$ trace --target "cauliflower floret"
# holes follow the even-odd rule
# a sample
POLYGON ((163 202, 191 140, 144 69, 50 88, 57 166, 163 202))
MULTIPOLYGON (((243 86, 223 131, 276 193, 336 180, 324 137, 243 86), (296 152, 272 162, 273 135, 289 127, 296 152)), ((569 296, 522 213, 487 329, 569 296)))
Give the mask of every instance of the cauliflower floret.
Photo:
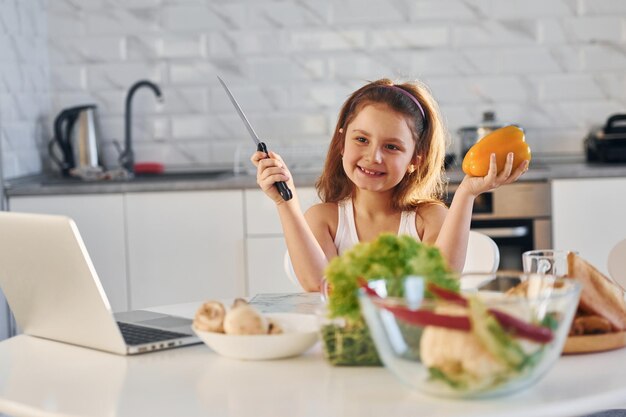
MULTIPOLYGON (((453 379, 456 375, 465 380, 488 384, 495 376, 508 372, 509 368, 505 363, 499 360, 486 350, 476 336, 471 332, 455 330, 432 326, 427 326, 423 332, 420 343, 420 354, 422 362, 428 368, 437 368, 453 379)), ((458 306, 448 305, 439 307, 435 310, 438 314, 455 315, 467 315, 467 309, 458 306)))
POLYGON ((435 367, 451 376, 466 373, 474 379, 480 380, 489 379, 493 376, 507 371, 508 367, 488 352, 471 332, 447 329, 439 327, 427 326, 423 332, 420 349, 422 362, 428 367, 435 367))

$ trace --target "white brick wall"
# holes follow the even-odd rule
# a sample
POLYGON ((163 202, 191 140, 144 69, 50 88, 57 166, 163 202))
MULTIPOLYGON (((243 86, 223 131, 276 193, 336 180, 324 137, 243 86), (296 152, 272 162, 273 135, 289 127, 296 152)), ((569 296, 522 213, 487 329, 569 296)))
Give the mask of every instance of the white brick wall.
POLYGON ((3 0, 0 5, 0 71, 0 187, 2 182, 2 177, 7 178, 41 171, 43 155, 41 151, 47 144, 50 107, 50 75, 47 50, 47 29, 46 0, 3 0))
MULTIPOLYGON (((2 3, 0 47, 4 52, 0 64, 0 109, 6 117, 19 119, 30 114, 29 107, 42 105, 33 93, 50 87, 52 106, 40 136, 49 137, 52 119, 62 108, 88 101, 98 103, 109 164, 115 164, 116 155, 110 141, 123 139, 125 93, 132 83, 145 77, 160 84, 165 102, 159 105, 149 91, 139 92, 135 98, 133 132, 139 161, 155 158, 172 163, 219 163, 231 161, 238 147, 245 155, 253 150, 246 132, 215 78, 218 73, 226 79, 260 134, 272 148, 289 152, 293 158, 306 158, 300 150, 304 141, 325 149, 340 106, 350 92, 368 80, 384 77, 400 80, 420 78, 428 84, 439 101, 454 141, 458 127, 477 123, 483 110, 495 110, 502 121, 518 123, 526 128, 535 154, 546 152, 582 153, 582 139, 592 125, 602 124, 611 113, 626 112, 626 2, 609 0, 391 0, 384 2, 369 0, 229 0, 130 0, 6 0, 2 3), (50 71, 37 69, 46 52, 50 61, 50 71), (29 92, 32 97, 15 97, 15 91, 29 92)), ((17 157, 42 141, 13 139, 5 146, 5 173, 24 173, 39 157, 17 157)), ((29 130, 10 126, 11 135, 29 130)))

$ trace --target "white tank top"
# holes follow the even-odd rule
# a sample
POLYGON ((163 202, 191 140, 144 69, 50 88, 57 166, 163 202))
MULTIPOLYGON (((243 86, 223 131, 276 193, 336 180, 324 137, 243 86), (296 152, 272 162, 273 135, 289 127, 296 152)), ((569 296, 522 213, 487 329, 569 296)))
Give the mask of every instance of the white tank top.
MULTIPOLYGON (((342 254, 353 246, 359 242, 355 224, 352 199, 348 198, 338 203, 338 225, 334 243, 338 251, 338 255, 342 254)), ((398 235, 408 235, 419 241, 421 241, 416 228, 415 211, 406 211, 401 213, 401 218, 398 231, 398 235)))

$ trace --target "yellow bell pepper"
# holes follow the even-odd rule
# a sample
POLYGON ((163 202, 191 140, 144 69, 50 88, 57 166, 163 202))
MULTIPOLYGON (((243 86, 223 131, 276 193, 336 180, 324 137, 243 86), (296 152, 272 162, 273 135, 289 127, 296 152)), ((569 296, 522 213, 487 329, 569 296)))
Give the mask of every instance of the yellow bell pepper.
POLYGON ((499 172, 503 169, 506 159, 508 153, 514 152, 513 171, 525 160, 531 160, 531 151, 529 146, 525 141, 524 131, 517 126, 511 125, 496 130, 485 136, 470 148, 463 159, 462 168, 463 172, 471 176, 486 176, 488 172, 490 163, 490 154, 496 153, 497 171, 499 172))

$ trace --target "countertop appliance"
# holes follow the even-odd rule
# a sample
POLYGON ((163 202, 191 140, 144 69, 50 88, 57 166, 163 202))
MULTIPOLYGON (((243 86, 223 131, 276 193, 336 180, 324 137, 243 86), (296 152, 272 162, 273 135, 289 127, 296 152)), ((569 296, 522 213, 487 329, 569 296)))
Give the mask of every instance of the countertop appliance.
MULTIPOLYGON (((471 224, 471 229, 490 236, 496 243, 500 251, 500 270, 522 270, 522 253, 529 250, 551 248, 552 244, 551 219, 551 187, 547 181, 538 182, 516 182, 482 194, 475 199, 471 224)), ((450 185, 446 200, 448 205, 452 200, 457 185, 450 185)))
POLYGON ((461 158, 463 158, 469 149, 476 143, 485 136, 498 128, 503 127, 496 121, 496 115, 494 111, 484 111, 482 117, 482 122, 475 126, 468 126, 459 128, 457 132, 461 141, 461 158))
POLYGON ((609 117, 605 125, 592 129, 585 139, 584 144, 586 156, 588 162, 614 163, 622 163, 626 162, 626 114, 616 114, 609 117))
POLYGON ((54 137, 49 144, 49 153, 51 158, 59 167, 63 176, 67 177, 72 175, 72 170, 101 170, 99 136, 95 104, 88 104, 69 108, 62 110, 54 121, 54 137), (57 155, 55 144, 61 152, 61 159, 57 155))

